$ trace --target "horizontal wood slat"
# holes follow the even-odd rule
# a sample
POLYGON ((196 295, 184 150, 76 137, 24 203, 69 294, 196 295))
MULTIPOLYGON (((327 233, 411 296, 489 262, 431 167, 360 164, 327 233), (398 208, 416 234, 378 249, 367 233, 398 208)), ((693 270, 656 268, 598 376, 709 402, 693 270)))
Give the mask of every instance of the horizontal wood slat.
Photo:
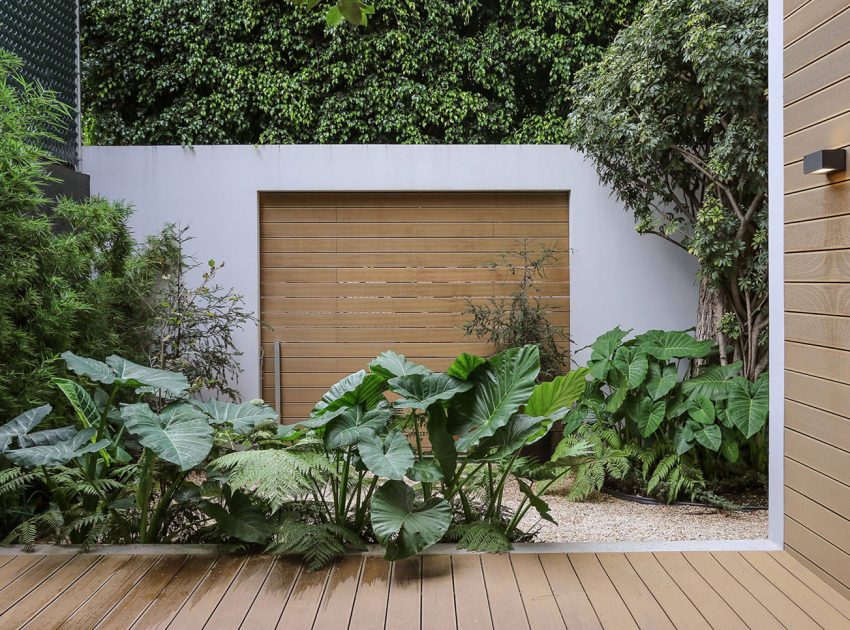
POLYGON ((808 191, 787 195, 785 199, 784 211, 786 223, 850 214, 850 181, 831 186, 816 188, 808 191))
POLYGON ((785 108, 785 133, 789 134, 825 121, 850 110, 850 78, 846 78, 824 88, 817 92, 790 105, 785 108))
POLYGON ((553 249, 557 257, 549 264, 547 276, 538 283, 540 304, 549 311, 551 321, 568 333, 569 319, 568 220, 567 193, 262 193, 260 200, 260 258, 261 320, 270 327, 262 331, 263 399, 274 400, 274 344, 281 342, 282 421, 289 422, 304 418, 318 399, 341 376, 366 367, 369 361, 388 348, 442 371, 459 352, 485 355, 492 353, 492 345, 466 336, 462 326, 469 321, 468 304, 486 305, 514 294, 520 277, 503 268, 492 268, 492 263, 521 261, 515 254, 503 259, 503 254, 527 247, 531 252, 553 249))
POLYGON ((832 380, 850 385, 850 352, 828 348, 814 346, 788 341, 785 345, 785 354, 786 368, 794 371, 832 380))
POLYGON ((784 258, 785 268, 785 282, 844 282, 848 281, 850 266, 850 250, 834 250, 833 251, 811 252, 786 254, 784 258))
POLYGON ((845 417, 850 417, 850 386, 840 383, 790 371, 786 371, 786 398, 792 400, 845 417))
POLYGON ((785 227, 785 249, 786 253, 838 249, 850 247, 850 215, 845 215, 790 224, 785 227))
POLYGON ((845 350, 850 349, 850 317, 841 317, 825 315, 793 313, 788 312, 785 317, 786 325, 786 340, 830 347, 845 350))
POLYGON ((835 480, 803 464, 789 458, 785 458, 785 487, 793 489, 835 512, 845 518, 850 520, 850 487, 835 480))
POLYGON ((825 283, 819 284, 797 283, 790 283, 786 285, 785 296, 785 302, 786 310, 790 312, 843 316, 850 314, 850 283, 825 283))
POLYGON ((785 444, 786 456, 817 471, 839 482, 843 480, 850 465, 850 454, 824 443, 813 439, 789 429, 785 429, 785 444))
MULTIPOLYGON (((845 10, 837 14, 831 19, 824 23, 816 30, 811 32, 785 48, 783 70, 785 77, 790 78, 795 72, 810 72, 808 65, 843 45, 847 39, 846 33, 850 31, 850 12, 845 10)), ((820 5, 820 0, 814 0, 795 15, 806 13, 820 5)), ((786 45, 790 40, 786 32, 786 45)))
POLYGON ((794 73, 786 78, 784 86, 784 98, 786 104, 791 104, 810 95, 815 94, 829 86, 842 80, 847 76, 846 69, 850 63, 850 45, 845 44, 813 62, 803 71, 794 73))

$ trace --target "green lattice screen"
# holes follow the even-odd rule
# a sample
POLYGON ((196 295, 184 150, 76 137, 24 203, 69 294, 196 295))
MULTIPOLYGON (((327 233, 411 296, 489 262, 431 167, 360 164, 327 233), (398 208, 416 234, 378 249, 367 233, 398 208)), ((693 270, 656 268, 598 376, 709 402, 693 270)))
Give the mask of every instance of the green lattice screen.
MULTIPOLYGON (((61 100, 77 111, 79 107, 77 96, 77 15, 76 0, 0 0, 0 48, 11 51, 23 60, 25 77, 33 81, 39 81, 44 87, 56 92, 61 100)), ((69 120, 66 128, 54 130, 61 140, 57 142, 50 142, 47 148, 61 161, 76 165, 78 160, 78 126, 76 115, 69 120)))

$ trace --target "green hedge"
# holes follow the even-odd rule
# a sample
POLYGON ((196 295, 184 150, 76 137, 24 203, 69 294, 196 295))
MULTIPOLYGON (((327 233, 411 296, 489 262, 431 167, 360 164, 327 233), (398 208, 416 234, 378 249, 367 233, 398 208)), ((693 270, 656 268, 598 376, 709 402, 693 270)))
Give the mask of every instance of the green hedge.
POLYGON ((629 23, 644 0, 518 0, 499 2, 479 0, 382 0, 365 29, 342 24, 333 29, 326 28, 324 11, 295 7, 285 0, 81 0, 83 85, 85 141, 102 144, 316 143, 435 143, 564 142, 567 138, 568 89, 578 69, 597 58, 623 25, 629 23))

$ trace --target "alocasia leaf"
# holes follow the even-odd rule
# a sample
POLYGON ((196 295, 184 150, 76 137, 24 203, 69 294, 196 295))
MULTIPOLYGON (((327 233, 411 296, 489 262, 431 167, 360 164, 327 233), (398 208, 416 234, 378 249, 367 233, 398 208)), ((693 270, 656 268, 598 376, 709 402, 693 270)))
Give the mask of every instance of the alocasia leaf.
POLYGON ((390 389, 403 397, 394 403, 394 407, 424 410, 438 402, 451 400, 455 395, 468 391, 473 387, 473 382, 460 380, 443 373, 433 373, 428 375, 415 374, 394 378, 389 381, 390 389))
POLYGON ((177 465, 182 471, 190 470, 204 461, 212 448, 213 440, 212 436, 213 432, 206 415, 188 403, 178 403, 167 406, 159 413, 154 412, 147 404, 140 403, 122 406, 121 413, 127 431, 137 436, 141 444, 155 453, 159 458, 177 465))
POLYGON ((372 528, 378 541, 386 548, 386 559, 393 561, 416 555, 437 542, 444 536, 451 522, 451 508, 445 499, 435 497, 418 506, 415 502, 415 492, 403 482, 391 480, 383 484, 376 492, 372 500, 371 519, 372 528))
POLYGON ((431 370, 422 365, 411 362, 403 355, 396 353, 391 350, 384 352, 374 359, 369 365, 370 371, 380 376, 385 380, 415 374, 426 375, 431 373, 431 370))
POLYGON ((367 435, 362 437, 358 444, 360 456, 366 467, 377 476, 397 480, 403 479, 407 470, 413 466, 415 458, 407 438, 400 432, 392 429, 383 440, 377 435, 367 435))

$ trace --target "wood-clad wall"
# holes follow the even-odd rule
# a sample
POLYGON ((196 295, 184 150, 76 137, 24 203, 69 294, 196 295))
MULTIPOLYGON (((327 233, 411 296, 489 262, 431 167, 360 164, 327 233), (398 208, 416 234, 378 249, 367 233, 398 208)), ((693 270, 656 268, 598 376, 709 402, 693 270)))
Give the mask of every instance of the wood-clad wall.
POLYGON ((785 284, 786 365, 785 418, 785 543, 788 550, 845 595, 850 596, 850 171, 826 175, 803 175, 802 156, 820 149, 850 147, 850 0, 785 0, 784 36, 785 284))
POLYGON ((274 330, 263 330, 263 399, 274 402, 274 342, 282 342, 282 418, 285 423, 304 419, 328 387, 344 376, 359 369, 384 350, 391 349, 441 371, 462 351, 485 355, 493 352, 491 344, 466 337, 462 328, 468 301, 479 305, 515 292, 519 277, 490 266, 505 252, 520 250, 526 237, 531 249, 551 248, 557 252, 539 292, 542 304, 551 310, 553 322, 568 334, 569 316, 568 226, 568 193, 268 193, 260 197, 260 241, 261 319, 274 330))

